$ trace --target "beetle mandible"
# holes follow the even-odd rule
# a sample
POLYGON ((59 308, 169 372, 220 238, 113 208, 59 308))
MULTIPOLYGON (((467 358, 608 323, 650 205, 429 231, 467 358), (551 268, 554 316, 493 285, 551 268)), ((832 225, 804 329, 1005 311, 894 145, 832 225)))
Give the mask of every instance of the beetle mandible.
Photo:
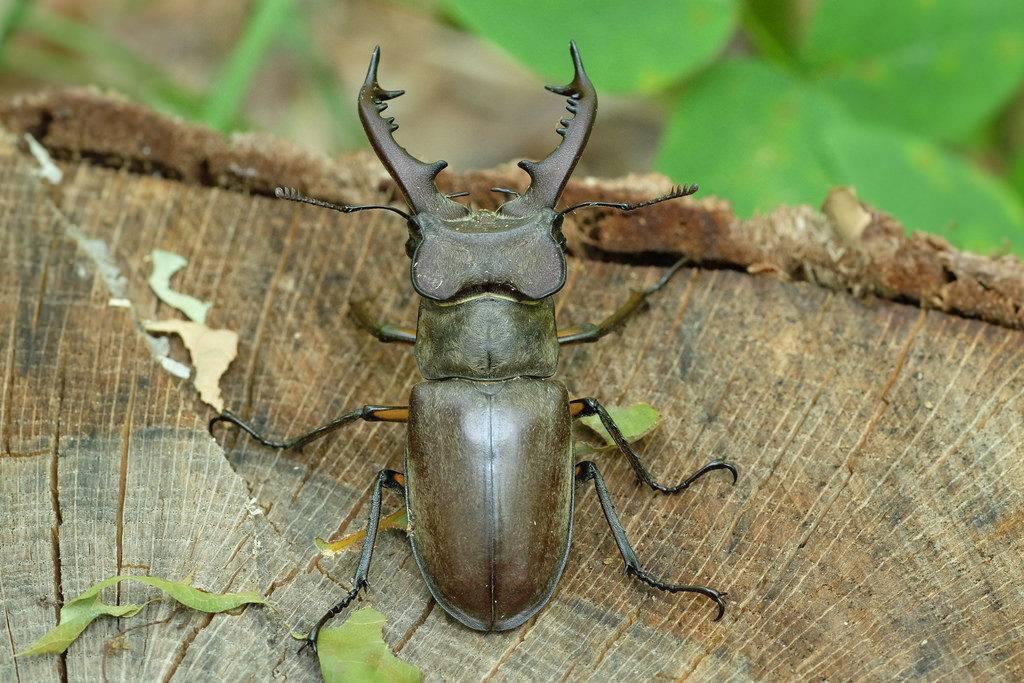
POLYGON ((295 449, 357 420, 409 423, 403 472, 382 469, 373 483, 366 534, 349 593, 320 619, 306 639, 313 649, 323 624, 343 610, 366 584, 380 516, 383 488, 393 489, 405 496, 413 554, 434 599, 448 614, 472 629, 498 631, 519 627, 547 603, 564 570, 570 546, 576 484, 591 480, 628 574, 659 590, 702 594, 717 604, 719 620, 726 609, 722 594, 708 586, 666 583, 642 568, 612 504, 602 476, 593 461, 573 463, 571 420, 596 414, 643 483, 662 493, 678 493, 712 470, 728 470, 736 482, 736 469, 729 463, 714 459, 674 486, 658 484, 599 401, 591 398, 570 399, 563 384, 553 378, 561 345, 594 342, 622 323, 683 266, 681 259, 653 286, 635 293, 603 322, 556 329, 553 298, 566 279, 565 241, 561 229, 565 214, 594 205, 629 211, 695 193, 696 185, 682 186, 663 196, 634 204, 588 201, 556 211, 556 203, 587 142, 597 111, 597 97, 574 42, 569 45, 575 73, 569 85, 546 88, 566 98, 570 117, 559 122, 560 143, 542 162, 520 162, 531 181, 525 193, 494 187, 511 198, 494 211, 468 208, 439 191, 434 181, 447 162, 424 163, 412 156, 394 140, 395 119, 381 117, 389 102, 404 92, 383 90, 378 82, 379 47, 374 50, 358 100, 359 115, 371 145, 405 197, 411 211, 380 205, 339 205, 306 196, 291 188, 277 188, 276 196, 349 213, 371 209, 389 210, 407 220, 412 285, 421 298, 415 330, 379 323, 363 305, 353 305, 353 318, 381 341, 412 344, 423 381, 413 387, 408 406, 365 405, 292 440, 272 441, 228 411, 210 421, 234 423, 268 448, 295 449))

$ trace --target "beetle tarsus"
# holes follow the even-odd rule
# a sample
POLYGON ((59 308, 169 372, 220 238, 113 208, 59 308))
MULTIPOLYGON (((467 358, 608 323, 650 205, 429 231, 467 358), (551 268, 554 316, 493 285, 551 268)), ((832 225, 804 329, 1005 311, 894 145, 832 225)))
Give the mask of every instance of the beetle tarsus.
POLYGON ((725 603, 724 598, 725 594, 707 586, 687 584, 675 584, 664 582, 651 575, 638 566, 627 564, 626 573, 632 575, 640 581, 656 589, 672 593, 683 592, 689 592, 702 595, 715 602, 718 608, 717 616, 712 621, 719 621, 725 613, 725 603))
POLYGON ((335 605, 322 616, 306 637, 304 644, 301 646, 298 652, 301 653, 308 645, 316 655, 317 651, 317 643, 320 632, 327 622, 346 608, 357 596, 360 590, 367 586, 367 582, 364 580, 359 583, 346 595, 344 599, 335 605))
POLYGON ((720 460, 712 460, 704 465, 684 480, 675 486, 671 487, 667 487, 656 482, 643 482, 648 484, 657 491, 667 494, 675 494, 687 489, 693 483, 708 473, 718 470, 726 470, 732 474, 732 483, 734 486, 738 479, 738 474, 736 468, 730 463, 720 460))

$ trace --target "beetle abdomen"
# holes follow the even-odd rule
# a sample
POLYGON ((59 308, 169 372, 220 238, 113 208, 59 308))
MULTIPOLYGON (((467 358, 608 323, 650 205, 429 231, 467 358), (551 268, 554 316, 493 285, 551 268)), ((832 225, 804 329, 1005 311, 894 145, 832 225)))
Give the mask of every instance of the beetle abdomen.
POLYGON ((543 606, 555 588, 567 558, 571 534, 574 483, 568 398, 564 385, 552 380, 524 379, 490 382, 453 379, 420 383, 413 388, 410 403, 409 439, 405 465, 410 537, 415 558, 434 597, 443 608, 462 623, 479 630, 503 630, 518 627, 543 606))

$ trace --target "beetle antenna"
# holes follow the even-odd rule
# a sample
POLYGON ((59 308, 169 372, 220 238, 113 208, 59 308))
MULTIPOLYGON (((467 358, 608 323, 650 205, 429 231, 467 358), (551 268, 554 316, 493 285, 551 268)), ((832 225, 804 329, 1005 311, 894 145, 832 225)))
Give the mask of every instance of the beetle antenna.
POLYGON ((384 205, 340 205, 316 198, 308 197, 299 193, 297 189, 290 187, 275 187, 275 197, 279 198, 334 210, 346 214, 364 210, 378 209, 390 211, 399 214, 408 221, 412 221, 412 217, 407 213, 395 207, 384 205))
POLYGON ((675 186, 671 192, 655 198, 634 203, 595 201, 587 201, 569 207, 558 212, 562 217, 578 209, 597 207, 604 207, 617 209, 625 212, 629 212, 666 201, 691 195, 697 192, 699 188, 696 184, 675 186))
POLYGON ((506 188, 502 187, 491 187, 490 191, 503 194, 510 195, 517 197, 517 198, 521 196, 521 193, 513 189, 506 188))
POLYGON ((444 195, 448 198, 451 199, 459 197, 470 196, 470 191, 461 191, 459 192, 452 193, 444 195))

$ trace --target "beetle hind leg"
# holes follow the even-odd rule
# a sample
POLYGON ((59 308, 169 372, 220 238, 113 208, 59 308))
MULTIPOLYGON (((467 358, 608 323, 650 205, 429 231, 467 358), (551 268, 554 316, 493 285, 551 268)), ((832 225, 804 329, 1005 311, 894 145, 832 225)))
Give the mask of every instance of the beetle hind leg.
POLYGON ((319 633, 328 621, 341 612, 354 600, 360 591, 367 586, 367 577, 380 521, 382 491, 384 487, 404 493, 405 478, 403 474, 392 470, 380 470, 375 479, 370 501, 370 506, 365 535, 356 569, 353 576, 353 587, 345 597, 329 609, 319 620, 307 636, 301 650, 308 646, 316 653, 319 633))
POLYGON ((596 493, 616 544, 625 564, 625 572, 652 587, 669 592, 688 592, 700 594, 716 603, 718 610, 715 621, 720 620, 725 612, 724 594, 710 587, 692 584, 676 584, 665 582, 655 577, 642 568, 612 503, 603 478, 595 464, 590 461, 584 461, 576 465, 576 480, 580 483, 593 479, 596 493))

